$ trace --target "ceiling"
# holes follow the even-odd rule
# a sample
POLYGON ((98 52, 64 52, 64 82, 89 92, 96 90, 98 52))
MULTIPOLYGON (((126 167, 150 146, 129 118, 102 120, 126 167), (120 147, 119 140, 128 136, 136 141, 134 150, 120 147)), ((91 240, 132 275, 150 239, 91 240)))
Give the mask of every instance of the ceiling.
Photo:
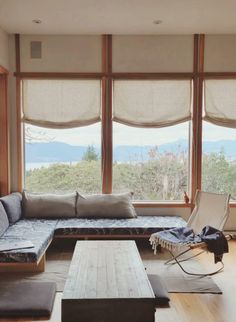
POLYGON ((0 0, 0 26, 9 33, 34 34, 141 34, 188 34, 199 33, 222 34, 236 33, 236 21, 235 17, 236 9, 236 0, 0 0), (42 24, 33 24, 32 19, 38 19, 42 20, 42 24), (162 24, 156 25, 152 22, 155 20, 163 20, 162 24))

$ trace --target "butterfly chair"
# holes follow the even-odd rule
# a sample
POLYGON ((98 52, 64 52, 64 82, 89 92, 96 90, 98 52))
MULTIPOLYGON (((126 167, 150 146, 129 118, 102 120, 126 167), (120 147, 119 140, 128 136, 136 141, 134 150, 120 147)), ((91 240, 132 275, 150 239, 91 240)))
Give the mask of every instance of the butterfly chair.
MULTIPOLYGON (((187 223, 187 227, 192 228, 194 236, 200 234, 202 230, 205 226, 209 225, 221 231, 222 232, 229 215, 229 204, 230 194, 221 194, 205 192, 197 190, 195 201, 195 206, 187 223)), ((186 270, 181 263, 191 258, 198 256, 207 250, 207 246, 205 242, 203 242, 197 238, 193 241, 189 241, 189 239, 184 240, 183 236, 174 236, 174 238, 168 238, 168 231, 162 231, 157 233, 152 234, 150 238, 151 243, 155 253, 158 246, 161 246, 169 251, 172 257, 164 264, 178 264, 179 266, 186 274, 200 276, 214 275, 222 270, 224 265, 221 259, 221 267, 214 272, 201 274, 202 273, 193 273, 186 270), (196 254, 186 258, 182 256, 195 248, 198 248, 202 250, 196 254), (178 251, 178 255, 174 255, 174 251, 178 251), (182 247, 182 251, 180 251, 182 247)), ((226 236, 227 240, 231 239, 230 235, 226 236)))

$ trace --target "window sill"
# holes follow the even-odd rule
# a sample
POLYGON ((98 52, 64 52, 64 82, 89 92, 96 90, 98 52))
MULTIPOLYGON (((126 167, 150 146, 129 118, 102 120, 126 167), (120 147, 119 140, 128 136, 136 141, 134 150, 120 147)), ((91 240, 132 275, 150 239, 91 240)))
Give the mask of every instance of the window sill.
POLYGON ((179 201, 181 202, 174 201, 176 202, 169 202, 145 201, 134 201, 133 204, 135 208, 192 208, 194 205, 191 203, 186 204, 186 203, 179 201))
MULTIPOLYGON (((135 201, 134 200, 133 205, 135 208, 194 208, 194 204, 192 203, 188 203, 188 204, 181 202, 176 202, 178 201, 173 202, 169 202, 151 201, 135 201)), ((232 202, 234 203, 230 203, 230 208, 236 208, 236 202, 232 202)))

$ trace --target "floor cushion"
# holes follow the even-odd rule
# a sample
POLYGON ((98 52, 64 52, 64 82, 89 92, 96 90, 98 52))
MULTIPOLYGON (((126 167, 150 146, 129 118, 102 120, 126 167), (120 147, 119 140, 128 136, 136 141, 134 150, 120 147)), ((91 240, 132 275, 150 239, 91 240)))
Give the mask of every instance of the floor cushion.
POLYGON ((154 295, 155 293, 155 302, 156 306, 166 306, 168 305, 170 300, 167 289, 164 282, 160 276, 155 274, 148 274, 148 278, 153 289, 154 295))
POLYGON ((0 288, 0 317, 9 317, 48 316, 50 315, 52 310, 55 296, 56 292, 56 284, 52 282, 18 282, 14 283, 1 283, 0 288))

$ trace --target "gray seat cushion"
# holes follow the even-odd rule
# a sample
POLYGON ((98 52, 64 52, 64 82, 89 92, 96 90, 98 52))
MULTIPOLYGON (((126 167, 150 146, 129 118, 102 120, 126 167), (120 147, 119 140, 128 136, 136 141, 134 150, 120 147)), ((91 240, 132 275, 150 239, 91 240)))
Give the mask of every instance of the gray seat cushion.
POLYGON ((0 283, 0 317, 24 317, 33 316, 49 316, 52 310, 55 296, 56 292, 56 284, 51 282, 17 282, 13 283, 0 283))
POLYGON ((0 237, 2 236, 9 226, 9 221, 7 215, 3 206, 0 201, 0 237))
POLYGON ((28 240, 32 242, 35 248, 25 248, 7 251, 0 252, 0 262, 8 262, 6 263, 15 262, 37 262, 37 261, 45 251, 45 250, 53 237, 55 227, 57 223, 57 220, 50 220, 30 219, 32 220, 23 219, 8 228, 8 229, 4 234, 1 239, 1 244, 8 243, 10 239, 22 241, 28 240))
POLYGON ((178 216, 138 216, 137 218, 127 219, 87 219, 83 218, 65 219, 59 219, 55 231, 55 235, 138 235, 136 236, 145 235, 150 235, 155 232, 175 227, 181 227, 186 225, 186 221, 178 216))
POLYGON ((9 223, 12 224, 18 221, 22 216, 22 211, 21 206, 22 196, 20 193, 16 192, 1 198, 0 199, 4 207, 8 217, 9 223))

